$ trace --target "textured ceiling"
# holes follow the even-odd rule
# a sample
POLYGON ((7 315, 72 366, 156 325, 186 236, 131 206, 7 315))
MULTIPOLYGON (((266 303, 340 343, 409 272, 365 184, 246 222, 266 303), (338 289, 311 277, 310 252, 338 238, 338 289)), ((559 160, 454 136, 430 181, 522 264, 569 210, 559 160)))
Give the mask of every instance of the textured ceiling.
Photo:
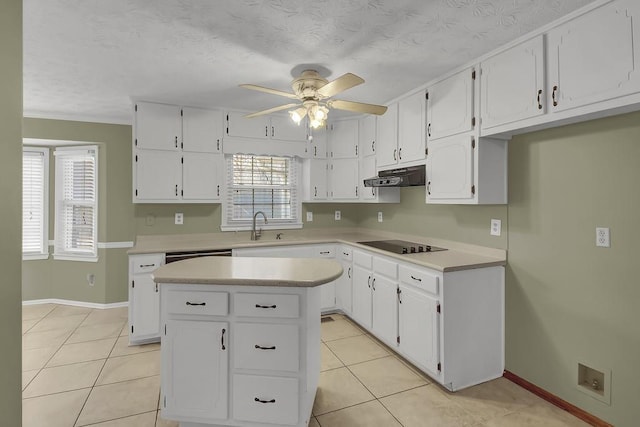
POLYGON ((217 106, 257 110, 287 103, 288 99, 238 88, 239 83, 251 83, 288 91, 292 70, 302 64, 318 64, 330 71, 329 80, 350 71, 363 77, 367 83, 343 93, 339 98, 371 103, 384 103, 446 72, 588 3, 593 0, 202 0, 24 0, 24 115, 98 119, 102 121, 130 122, 132 98, 196 106, 217 106))

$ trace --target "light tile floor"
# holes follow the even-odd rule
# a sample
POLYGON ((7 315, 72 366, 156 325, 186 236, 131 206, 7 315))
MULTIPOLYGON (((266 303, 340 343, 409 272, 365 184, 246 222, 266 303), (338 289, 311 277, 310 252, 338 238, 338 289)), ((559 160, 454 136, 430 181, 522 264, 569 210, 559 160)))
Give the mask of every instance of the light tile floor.
MULTIPOLYGON (((88 426, 115 427, 176 427, 177 423, 161 419, 159 410, 160 358, 159 344, 129 347, 127 335, 127 308, 97 310, 59 305, 48 304, 23 307, 23 427, 65 427, 88 426)), ((341 314, 333 314, 330 321, 322 323, 321 366, 320 382, 309 426, 314 427, 430 427, 512 427, 572 427, 588 425, 503 378, 454 393, 448 393, 341 314)))

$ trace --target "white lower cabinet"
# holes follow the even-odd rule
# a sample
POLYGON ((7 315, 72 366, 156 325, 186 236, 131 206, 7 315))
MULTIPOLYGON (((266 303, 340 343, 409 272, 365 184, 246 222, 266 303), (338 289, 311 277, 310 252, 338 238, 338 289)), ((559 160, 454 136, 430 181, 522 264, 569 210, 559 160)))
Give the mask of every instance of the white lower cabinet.
POLYGON ((161 406, 163 418, 180 422, 181 426, 193 427, 205 425, 259 427, 274 425, 306 427, 315 397, 320 369, 320 324, 319 307, 320 293, 318 288, 176 284, 161 284, 162 344, 161 406))
POLYGON ((343 311, 346 315, 351 315, 352 311, 352 282, 353 276, 352 253, 352 249, 347 246, 338 246, 336 251, 337 255, 337 259, 339 259, 343 268, 343 272, 340 278, 336 280, 335 285, 336 303, 336 307, 343 311))
POLYGON ((372 279, 372 329, 374 334, 381 340, 391 347, 397 347, 398 326, 397 281, 379 275, 375 275, 372 279))
POLYGON ((162 376, 163 416, 170 419, 179 419, 183 418, 193 420, 226 419, 228 414, 228 377, 229 353, 226 342, 229 326, 227 322, 192 320, 179 320, 167 319, 165 323, 166 331, 163 336, 161 349, 163 364, 162 376))
POLYGON ((159 290, 152 277, 152 272, 164 263, 164 254, 144 254, 129 256, 129 343, 134 344, 140 344, 159 340, 160 334, 160 305, 159 290))

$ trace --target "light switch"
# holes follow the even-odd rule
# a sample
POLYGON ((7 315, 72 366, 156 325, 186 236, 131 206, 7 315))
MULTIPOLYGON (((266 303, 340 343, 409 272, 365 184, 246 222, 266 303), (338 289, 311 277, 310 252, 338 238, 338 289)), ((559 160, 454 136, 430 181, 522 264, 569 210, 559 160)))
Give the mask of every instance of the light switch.
POLYGON ((313 212, 309 211, 307 212, 306 213, 306 221, 308 222, 312 222, 313 220, 313 212))

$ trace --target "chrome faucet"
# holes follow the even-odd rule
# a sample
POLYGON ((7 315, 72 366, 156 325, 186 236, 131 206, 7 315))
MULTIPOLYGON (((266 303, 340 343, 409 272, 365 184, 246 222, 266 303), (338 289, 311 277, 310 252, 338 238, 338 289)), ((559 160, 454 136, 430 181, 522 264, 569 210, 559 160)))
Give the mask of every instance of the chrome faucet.
POLYGON ((251 236, 251 240, 258 240, 260 239, 262 230, 261 229, 257 230, 256 229, 256 219, 259 213, 260 214, 264 217, 264 221, 266 225, 268 223, 266 215, 262 211, 258 211, 254 214, 253 219, 252 229, 251 236))

